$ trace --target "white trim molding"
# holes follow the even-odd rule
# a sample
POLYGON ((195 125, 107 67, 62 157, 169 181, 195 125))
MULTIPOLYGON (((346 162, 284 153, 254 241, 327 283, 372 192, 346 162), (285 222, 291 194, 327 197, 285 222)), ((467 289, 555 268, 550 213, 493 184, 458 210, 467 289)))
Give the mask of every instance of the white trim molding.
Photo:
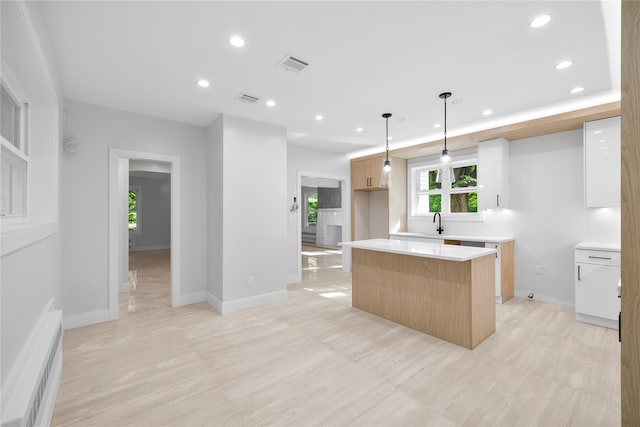
POLYGON ((288 291, 279 291, 230 301, 222 302, 208 291, 206 301, 219 313, 223 315, 255 307, 287 300, 288 298, 288 291))

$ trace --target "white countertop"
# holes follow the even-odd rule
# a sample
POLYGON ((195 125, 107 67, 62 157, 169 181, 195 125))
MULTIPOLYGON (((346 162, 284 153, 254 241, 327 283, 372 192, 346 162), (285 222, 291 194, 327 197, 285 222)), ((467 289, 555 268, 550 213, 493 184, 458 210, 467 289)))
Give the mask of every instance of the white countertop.
POLYGON ((454 261, 466 261, 480 257, 497 253, 494 249, 441 244, 425 242, 408 241, 389 239, 373 239, 348 242, 342 242, 341 246, 375 251, 392 253, 415 256, 454 261))
POLYGON ((396 236, 415 237, 429 239, 440 239, 464 241, 484 242, 497 243, 509 242, 514 240, 514 237, 496 236, 481 236, 459 235, 441 234, 443 235, 422 233, 402 232, 398 232, 396 233, 390 233, 389 236, 396 236))
POLYGON ((619 244, 604 243, 588 242, 581 242, 575 245, 575 249, 599 250, 604 251, 617 252, 621 252, 621 245, 619 244))

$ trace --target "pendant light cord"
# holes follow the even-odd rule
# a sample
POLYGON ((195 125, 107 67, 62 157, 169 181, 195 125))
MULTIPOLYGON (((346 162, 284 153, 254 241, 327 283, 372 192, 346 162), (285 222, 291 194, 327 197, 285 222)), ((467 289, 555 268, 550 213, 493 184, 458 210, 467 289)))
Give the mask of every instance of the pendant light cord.
POLYGON ((444 99, 444 149, 447 150, 447 96, 445 96, 444 99))
POLYGON ((388 129, 388 117, 385 117, 386 121, 386 159, 388 162, 389 154, 389 145, 388 140, 389 142, 388 129))

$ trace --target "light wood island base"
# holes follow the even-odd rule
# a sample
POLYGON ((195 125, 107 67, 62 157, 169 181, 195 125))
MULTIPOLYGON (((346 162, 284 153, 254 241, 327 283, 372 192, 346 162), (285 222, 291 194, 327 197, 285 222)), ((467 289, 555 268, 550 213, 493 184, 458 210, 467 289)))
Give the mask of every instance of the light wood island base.
POLYGON ((495 304, 495 255, 488 255, 465 261, 453 261, 354 248, 352 250, 352 303, 354 307, 472 350, 496 330, 495 304))

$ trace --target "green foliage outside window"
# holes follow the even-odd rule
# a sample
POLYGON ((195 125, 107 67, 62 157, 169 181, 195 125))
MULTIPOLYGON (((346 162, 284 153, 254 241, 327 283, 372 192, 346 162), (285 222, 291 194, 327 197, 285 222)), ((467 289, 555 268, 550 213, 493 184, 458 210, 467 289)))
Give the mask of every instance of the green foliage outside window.
MULTIPOLYGON (((451 185, 452 188, 477 187, 477 165, 471 165, 453 169, 454 175, 454 180, 451 185)), ((477 212, 477 192, 470 192, 466 193, 456 193, 451 195, 451 212, 477 212)))
POLYGON ((317 195, 308 195, 307 198, 307 226, 316 225, 317 223, 317 217, 318 199, 317 195))
POLYGON ((128 218, 128 226, 129 230, 137 230, 137 196, 135 191, 130 190, 128 196, 128 205, 129 209, 128 218))

